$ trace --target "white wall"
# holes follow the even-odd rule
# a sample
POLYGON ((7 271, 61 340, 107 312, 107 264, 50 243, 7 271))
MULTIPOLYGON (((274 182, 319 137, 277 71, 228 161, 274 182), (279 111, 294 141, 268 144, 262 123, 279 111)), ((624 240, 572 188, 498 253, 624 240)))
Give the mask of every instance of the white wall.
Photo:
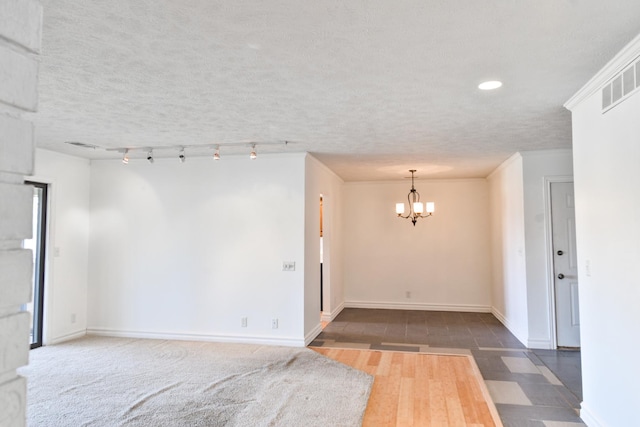
POLYGON ((395 203, 405 201, 410 188, 410 181, 346 183, 344 187, 343 219, 345 286, 345 305, 352 307, 478 311, 489 311, 491 306, 489 212, 488 185, 485 179, 469 180, 416 180, 416 188, 424 201, 434 201, 436 210, 433 217, 419 220, 414 227, 409 220, 395 217, 395 203), (407 299, 406 292, 412 295, 407 299))
POLYGON ((37 148, 35 162, 35 175, 27 179, 49 184, 48 252, 46 254, 47 264, 45 286, 45 328, 44 335, 46 345, 72 338, 85 333, 87 325, 87 289, 90 215, 90 164, 88 160, 37 148))
POLYGON ((600 86, 613 77, 612 71, 618 70, 640 54, 640 36, 568 103, 572 111, 576 206, 578 263, 579 267, 583 397, 581 416, 590 427, 613 427, 637 424, 638 384, 640 380, 638 326, 640 322, 640 219, 640 93, 636 93, 605 114, 601 113, 600 86))
POLYGON ((319 227, 320 222, 319 213, 319 204, 320 194, 323 194, 323 286, 323 318, 328 321, 336 317, 343 308, 344 298, 342 274, 343 270, 342 259, 342 205, 342 191, 343 181, 314 157, 307 155, 306 159, 305 210, 305 331, 306 342, 310 342, 321 331, 320 324, 320 279, 319 264, 320 260, 319 227))
POLYGON ((490 190, 491 220, 492 284, 491 291, 493 307, 492 311, 522 343, 527 343, 528 337, 527 278, 525 251, 525 229, 523 167, 523 158, 518 152, 495 170, 488 178, 490 190))
POLYGON ((552 322, 553 309, 552 286, 551 274, 553 270, 549 256, 551 242, 547 237, 548 218, 547 211, 549 205, 546 201, 547 194, 545 190, 547 183, 546 179, 557 179, 561 177, 572 179, 573 171, 572 154, 571 150, 546 150, 538 151, 522 152, 523 162, 523 182, 526 270, 528 321, 528 340, 524 343, 531 348, 555 348, 554 344, 552 322))
POLYGON ((492 261, 493 283, 492 288, 493 312, 523 344, 531 348, 554 348, 552 323, 553 307, 550 253, 550 242, 548 238, 548 219, 549 210, 547 185, 549 180, 572 179, 572 154, 570 150, 545 150, 517 153, 502 164, 488 177, 491 197, 492 261))
POLYGON ((89 332, 120 335, 262 342, 289 345, 302 345, 304 341, 304 274, 305 270, 304 217, 305 165, 304 155, 262 155, 252 162, 244 156, 228 156, 217 162, 209 158, 190 158, 182 165, 175 159, 157 159, 153 165, 141 160, 131 160, 127 166, 118 161, 93 161, 91 175, 91 225, 88 304, 89 312, 89 332), (282 261, 296 261, 296 271, 282 272, 282 261), (271 319, 279 319, 279 329, 272 329, 271 319), (248 327, 241 327, 241 317, 248 317, 248 327))

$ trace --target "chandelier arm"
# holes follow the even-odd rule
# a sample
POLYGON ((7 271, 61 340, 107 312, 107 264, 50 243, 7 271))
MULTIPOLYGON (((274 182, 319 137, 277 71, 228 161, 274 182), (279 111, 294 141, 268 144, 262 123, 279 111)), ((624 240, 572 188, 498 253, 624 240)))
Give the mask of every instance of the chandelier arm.
POLYGON ((413 207, 412 196, 415 190, 413 189, 408 193, 407 200, 408 198, 409 212, 406 218, 407 218, 411 217, 414 222, 414 226, 415 225, 415 221, 414 219, 415 217, 415 213, 413 207))

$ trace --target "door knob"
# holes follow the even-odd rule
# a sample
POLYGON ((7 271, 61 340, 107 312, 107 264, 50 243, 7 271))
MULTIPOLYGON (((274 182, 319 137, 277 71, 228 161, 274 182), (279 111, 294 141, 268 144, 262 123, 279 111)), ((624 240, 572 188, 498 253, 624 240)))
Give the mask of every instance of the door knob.
POLYGON ((564 279, 565 275, 564 277, 564 274, 561 273, 557 275, 558 279, 562 279, 560 280, 564 279))
POLYGON ((562 250, 558 250, 557 253, 558 256, 562 256, 564 252, 562 250))

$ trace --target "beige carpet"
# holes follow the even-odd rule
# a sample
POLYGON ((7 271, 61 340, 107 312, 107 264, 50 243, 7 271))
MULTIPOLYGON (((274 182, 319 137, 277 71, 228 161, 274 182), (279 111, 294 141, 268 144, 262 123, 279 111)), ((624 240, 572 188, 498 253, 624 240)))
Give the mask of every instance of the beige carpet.
POLYGON ((333 361, 308 349, 252 345, 94 337, 88 337, 58 345, 50 346, 30 351, 30 365, 19 371, 28 378, 28 426, 36 426, 330 426, 357 426, 361 424, 373 380, 371 376, 333 361))

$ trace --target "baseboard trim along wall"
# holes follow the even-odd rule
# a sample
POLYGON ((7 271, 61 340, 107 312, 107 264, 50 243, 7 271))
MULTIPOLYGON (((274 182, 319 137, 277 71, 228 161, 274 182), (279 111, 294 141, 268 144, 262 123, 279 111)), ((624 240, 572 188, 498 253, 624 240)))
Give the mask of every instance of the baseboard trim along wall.
POLYGON ((232 343, 239 343, 296 347, 306 347, 305 339, 289 337, 252 336, 236 335, 218 335, 194 333, 156 332, 148 331, 140 331, 120 330, 104 328, 90 328, 86 330, 88 335, 107 336, 113 337, 138 338, 176 340, 193 341, 219 342, 232 343))
POLYGON ((491 308, 491 313, 510 331, 523 345, 527 346, 528 340, 525 335, 521 336, 520 332, 515 329, 508 321, 504 315, 494 307, 491 308))
POLYGON ((312 331, 305 336, 305 347, 309 345, 322 331, 322 327, 319 323, 312 331))
POLYGON ((53 345, 68 341, 82 337, 88 334, 86 329, 82 329, 68 334, 62 335, 58 337, 52 338, 51 340, 44 343, 46 345, 53 345))
POLYGON ((529 339, 527 342, 527 348, 536 349, 545 349, 549 350, 554 348, 553 344, 548 340, 535 340, 529 339))
POLYGON ((384 302, 352 301, 348 301, 344 303, 344 308, 357 308, 380 309, 412 310, 433 311, 447 311, 474 312, 489 313, 493 311, 490 306, 476 305, 462 305, 440 304, 412 303, 384 302))
POLYGON ((344 302, 338 305, 334 310, 328 313, 326 312, 322 312, 321 319, 321 321, 328 322, 330 322, 334 320, 340 313, 345 307, 345 306, 344 302))

